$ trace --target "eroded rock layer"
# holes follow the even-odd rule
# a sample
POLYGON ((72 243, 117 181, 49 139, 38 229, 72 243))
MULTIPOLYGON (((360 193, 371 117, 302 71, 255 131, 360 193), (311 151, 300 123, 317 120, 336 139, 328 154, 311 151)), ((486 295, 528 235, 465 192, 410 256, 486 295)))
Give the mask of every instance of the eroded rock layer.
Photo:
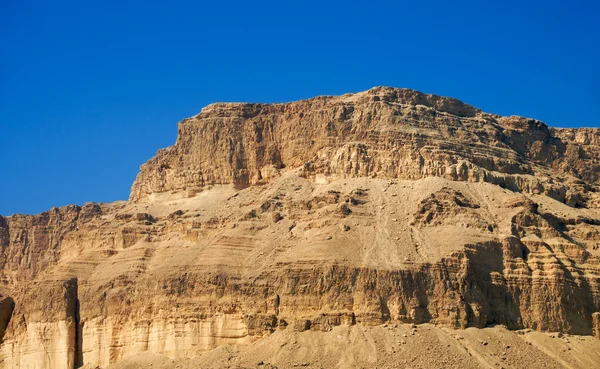
POLYGON ((375 325, 387 322, 433 323, 443 327, 459 328, 495 325, 588 335, 597 334, 600 305, 600 163, 600 131, 593 129, 553 129, 536 120, 487 114, 456 100, 401 89, 377 88, 359 94, 318 98, 287 104, 214 104, 180 124, 177 143, 144 164, 132 188, 130 201, 55 208, 40 215, 0 217, 0 363, 7 368, 72 368, 87 364, 103 367, 133 355, 151 352, 178 358, 192 357, 223 344, 246 344, 277 330, 328 331, 339 325, 375 325))
POLYGON ((540 121, 518 117, 502 117, 482 112, 455 99, 423 94, 412 90, 380 87, 362 93, 333 97, 322 97, 286 104, 213 104, 203 109, 201 113, 180 123, 176 145, 160 151, 143 166, 132 188, 131 199, 136 202, 152 193, 171 191, 194 191, 208 184, 255 184, 267 181, 284 168, 303 168, 305 176, 332 175, 341 178, 372 176, 399 179, 418 179, 429 176, 437 176, 453 180, 494 183, 516 191, 545 194, 573 205, 585 203, 588 197, 579 198, 575 193, 587 194, 584 182, 597 185, 600 178, 600 134, 597 129, 552 129, 540 121))

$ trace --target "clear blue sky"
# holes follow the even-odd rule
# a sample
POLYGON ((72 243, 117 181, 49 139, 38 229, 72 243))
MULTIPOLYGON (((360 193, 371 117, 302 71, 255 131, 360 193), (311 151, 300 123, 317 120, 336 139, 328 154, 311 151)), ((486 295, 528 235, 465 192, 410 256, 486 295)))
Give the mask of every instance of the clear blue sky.
POLYGON ((597 1, 331 1, 274 2, 248 1, 62 1, 0 0, 0 214, 35 213, 66 204, 126 199, 139 167, 160 148, 174 144, 179 120, 198 113, 204 105, 217 101, 281 102, 321 95, 361 91, 377 85, 414 88, 420 91, 455 97, 490 112, 534 117, 557 127, 599 126, 600 90, 600 6, 597 1))

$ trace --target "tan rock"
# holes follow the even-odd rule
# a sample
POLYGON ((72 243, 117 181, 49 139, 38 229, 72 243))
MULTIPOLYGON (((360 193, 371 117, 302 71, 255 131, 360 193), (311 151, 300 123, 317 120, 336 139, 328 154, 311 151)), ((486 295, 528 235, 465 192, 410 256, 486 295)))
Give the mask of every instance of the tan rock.
MULTIPOLYGON (((597 333, 600 290, 600 222, 598 164, 600 136, 598 130, 559 130, 532 119, 491 115, 453 99, 383 87, 356 94, 318 98, 287 104, 212 104, 197 116, 180 122, 177 143, 144 164, 132 188, 130 201, 55 208, 41 214, 0 217, 0 362, 8 367, 71 368, 82 365, 103 367, 148 353, 179 359, 195 357, 224 344, 251 344, 273 336, 306 337, 352 330, 359 338, 369 335, 361 330, 381 324, 424 323, 454 329, 503 325, 510 329, 528 329, 586 335, 597 333)), ((401 332, 410 338, 402 349, 431 335, 420 324, 417 331, 407 327, 401 332)), ((478 343, 467 329, 460 340, 478 343)), ((497 342, 482 336, 491 351, 497 342)))

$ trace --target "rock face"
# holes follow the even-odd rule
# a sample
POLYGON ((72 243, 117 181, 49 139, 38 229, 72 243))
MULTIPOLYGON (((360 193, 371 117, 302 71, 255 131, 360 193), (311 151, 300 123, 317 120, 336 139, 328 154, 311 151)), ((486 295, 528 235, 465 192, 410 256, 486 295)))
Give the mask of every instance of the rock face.
POLYGON ((127 202, 62 207, 32 216, 0 217, 0 363, 7 368, 73 368, 86 364, 104 366, 147 351, 176 358, 191 357, 226 343, 249 343, 277 330, 328 331, 339 325, 375 325, 387 322, 431 323, 451 328, 484 327, 491 325, 588 335, 596 333, 600 306, 600 131, 596 129, 554 129, 532 119, 490 115, 456 100, 407 90, 378 87, 362 93, 312 99, 286 104, 212 104, 195 117, 180 122, 178 141, 142 166, 127 202))
POLYGON ((488 114, 454 99, 424 94, 411 90, 380 87, 361 93, 336 97, 322 97, 286 104, 213 104, 203 109, 201 113, 180 123, 178 140, 174 146, 158 152, 156 156, 143 166, 132 188, 131 201, 138 201, 151 194, 168 191, 196 191, 203 186, 211 184, 233 184, 245 186, 264 182, 277 175, 281 169, 303 168, 305 176, 323 175, 344 178, 371 176, 395 179, 418 179, 429 176, 472 182, 490 182, 519 192, 544 193, 558 200, 582 205, 588 198, 573 198, 571 191, 580 192, 581 181, 597 185, 600 178, 599 131, 590 129, 568 130, 552 129, 539 121, 518 117, 504 117, 488 114))

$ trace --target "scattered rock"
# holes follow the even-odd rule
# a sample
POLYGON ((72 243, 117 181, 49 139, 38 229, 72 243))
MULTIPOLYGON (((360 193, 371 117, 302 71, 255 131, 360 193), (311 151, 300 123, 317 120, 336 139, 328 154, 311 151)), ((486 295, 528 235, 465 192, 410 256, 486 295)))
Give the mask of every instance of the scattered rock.
POLYGON ((343 217, 345 217, 351 214, 352 212, 352 211, 348 206, 347 204, 343 203, 341 204, 339 204, 336 209, 337 213, 343 217))
POLYGON ((166 218, 171 220, 176 219, 184 215, 184 212, 181 210, 176 210, 168 215, 166 218))
POLYGON ((273 222, 277 223, 278 222, 282 220, 283 218, 283 216, 278 212, 274 212, 272 216, 273 222))

